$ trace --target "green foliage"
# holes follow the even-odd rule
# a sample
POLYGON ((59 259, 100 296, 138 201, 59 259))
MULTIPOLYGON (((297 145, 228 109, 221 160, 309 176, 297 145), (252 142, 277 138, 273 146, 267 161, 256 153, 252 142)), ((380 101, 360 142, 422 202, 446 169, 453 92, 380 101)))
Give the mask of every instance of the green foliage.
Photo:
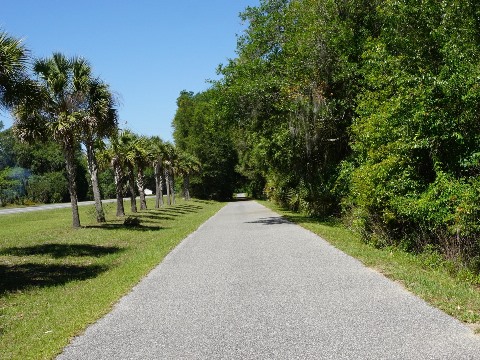
POLYGON ((68 201, 68 185, 64 172, 51 172, 43 175, 33 175, 29 180, 27 187, 27 195, 30 200, 39 203, 59 203, 68 201))
POLYGON ((14 153, 14 158, 17 165, 28 169, 34 173, 40 175, 52 172, 56 172, 63 171, 65 167, 65 159, 62 153, 61 147, 56 143, 52 141, 43 142, 43 143, 38 142, 31 144, 22 143, 15 139, 15 144, 13 149, 14 153))
POLYGON ((237 150, 239 154, 239 171, 248 179, 256 184, 251 186, 258 192, 258 184, 265 183, 265 194, 294 209, 317 215, 324 216, 337 212, 340 199, 334 189, 339 164, 349 153, 347 130, 353 118, 360 75, 358 60, 361 54, 363 44, 371 32, 375 32, 374 2, 360 1, 341 2, 304 0, 300 1, 261 1, 259 7, 249 8, 242 14, 242 19, 249 22, 246 32, 239 40, 238 51, 239 57, 220 69, 225 78, 219 83, 222 90, 221 103, 226 117, 235 128, 237 150))
POLYGON ((478 61, 480 49, 480 8, 476 1, 394 0, 380 1, 350 0, 341 2, 329 0, 262 0, 257 7, 248 7, 240 17, 248 26, 238 40, 237 57, 218 69, 223 78, 202 94, 182 92, 178 101, 179 109, 174 123, 176 143, 196 154, 200 149, 210 157, 220 154, 205 151, 206 138, 197 134, 228 133, 237 153, 235 170, 243 177, 241 188, 258 197, 266 196, 291 209, 317 216, 343 215, 362 235, 365 240, 379 247, 393 245, 418 252, 431 246, 455 261, 476 268, 480 258, 479 224, 480 124, 478 115, 480 67, 478 61))
POLYGON ((411 249, 422 249, 432 245, 439 249, 444 255, 468 265, 477 264, 480 257, 479 229, 479 165, 480 131, 478 116, 480 66, 478 64, 480 37, 478 30, 478 5, 471 1, 449 2, 426 1, 417 2, 405 1, 385 1, 377 10, 382 27, 380 32, 366 42, 362 58, 363 90, 358 96, 357 117, 352 125, 353 168, 346 177, 350 188, 345 197, 345 209, 353 214, 354 222, 369 241, 379 244, 400 244, 411 249))
POLYGON ((141 222, 139 218, 134 216, 128 216, 124 219, 123 224, 126 227, 136 227, 140 226, 141 222))
POLYGON ((217 89, 213 88, 207 91, 195 95, 191 92, 182 91, 177 101, 178 108, 172 124, 174 129, 173 135, 177 146, 180 150, 195 157, 200 165, 200 171, 192 175, 190 182, 192 196, 203 198, 220 199, 230 199, 237 185, 238 176, 235 171, 235 166, 237 162, 237 156, 230 133, 223 118, 219 116, 219 109, 217 105, 219 94, 217 89))
MULTIPOLYGON (((23 100, 23 98, 31 93, 32 89, 31 82, 28 77, 27 72, 28 52, 20 40, 10 36, 0 28, 0 107, 9 109, 23 100)), ((3 127, 3 124, 0 124, 0 131, 3 127)))
POLYGON ((103 171, 99 173, 99 179, 100 189, 102 196, 102 198, 108 199, 112 199, 116 197, 116 193, 114 177, 113 170, 109 168, 108 168, 103 171))
MULTIPOLYGON (((15 143, 15 139, 10 129, 6 130, 0 132, 0 170, 7 167, 11 167, 15 166, 16 161, 15 160, 15 153, 14 149, 15 143)), ((2 130, 2 127, 0 127, 0 130, 2 130)))
POLYGON ((19 180, 12 178, 11 173, 11 169, 7 168, 0 170, 0 206, 4 206, 6 203, 11 202, 15 197, 15 190, 19 185, 19 180))
MULTIPOLYGON (((39 203, 62 202, 68 201, 68 189, 65 171, 65 159, 60 145, 54 141, 36 142, 29 144, 21 142, 14 136, 12 129, 8 129, 0 132, 0 169, 7 167, 15 170, 13 174, 11 169, 5 172, 10 180, 4 183, 2 199, 4 203, 22 203, 27 200, 39 203)), ((75 159, 77 166, 77 182, 79 199, 84 200, 89 199, 86 162, 78 147, 75 159)))

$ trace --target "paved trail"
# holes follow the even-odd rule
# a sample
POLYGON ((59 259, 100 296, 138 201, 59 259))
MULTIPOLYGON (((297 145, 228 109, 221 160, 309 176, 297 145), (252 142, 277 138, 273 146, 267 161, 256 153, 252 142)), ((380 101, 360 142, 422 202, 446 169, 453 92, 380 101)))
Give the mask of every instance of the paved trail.
POLYGON ((276 214, 256 203, 249 201, 230 203, 179 246, 127 296, 118 303, 110 314, 89 328, 83 336, 76 338, 58 359, 420 359, 480 359, 480 338, 459 322, 428 305, 377 273, 364 267, 357 261, 337 250, 313 234, 295 225, 286 222, 276 214))

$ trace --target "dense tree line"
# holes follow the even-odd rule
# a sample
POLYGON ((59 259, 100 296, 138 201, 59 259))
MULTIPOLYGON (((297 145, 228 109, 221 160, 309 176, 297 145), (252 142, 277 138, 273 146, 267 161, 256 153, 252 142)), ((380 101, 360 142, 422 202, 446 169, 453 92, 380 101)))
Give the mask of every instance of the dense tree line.
POLYGON ((221 200, 231 199, 233 192, 239 187, 240 176, 235 170, 238 160, 231 133, 225 120, 218 111, 217 102, 218 95, 214 88, 196 95, 191 92, 183 91, 177 100, 178 109, 173 120, 174 131, 173 135, 177 148, 195 157, 198 162, 198 171, 194 172, 194 176, 185 178, 189 183, 193 197, 221 200))
POLYGON ((202 151, 222 156, 215 141, 221 138, 232 157, 223 156, 227 163, 212 164, 216 171, 236 171, 225 177, 196 179, 201 186, 237 177, 246 180, 244 185, 253 196, 267 196, 292 209, 318 216, 342 216, 368 240, 379 246, 397 244, 414 251, 433 248, 476 269, 480 269, 480 61, 480 5, 478 1, 392 0, 261 0, 258 7, 249 7, 240 15, 248 27, 238 39, 237 57, 218 68, 222 78, 207 91, 199 94, 184 92, 179 97, 177 115, 174 122, 176 145, 202 157, 202 151))
POLYGON ((153 185, 156 191, 156 208, 163 205, 164 188, 167 194, 167 204, 175 204, 175 179, 178 174, 184 179, 184 196, 189 199, 188 179, 191 174, 199 169, 198 160, 190 154, 178 152, 176 147, 163 141, 158 137, 145 137, 118 128, 117 102, 108 85, 93 74, 90 64, 82 57, 68 58, 60 53, 54 53, 50 58, 32 60, 20 41, 0 31, 0 106, 11 112, 15 122, 11 129, 4 130, 0 122, 0 206, 7 203, 56 202, 70 200, 72 208, 72 223, 74 227, 80 227, 78 200, 94 198, 97 222, 106 222, 101 198, 116 196, 117 200, 117 216, 124 216, 123 197, 128 193, 131 199, 131 212, 137 212, 136 195, 140 197, 140 210, 147 209, 145 188, 153 185))

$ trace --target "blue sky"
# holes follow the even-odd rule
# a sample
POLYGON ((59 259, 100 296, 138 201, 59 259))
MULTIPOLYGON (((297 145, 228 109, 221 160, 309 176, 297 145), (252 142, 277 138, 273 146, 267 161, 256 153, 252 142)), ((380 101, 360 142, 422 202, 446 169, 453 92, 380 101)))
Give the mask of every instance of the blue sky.
MULTIPOLYGON (((140 134, 157 135, 166 140, 171 140, 171 122, 176 110, 176 99, 182 89, 197 92, 208 89, 207 79, 216 79, 216 66, 235 56, 236 34, 241 34, 243 27, 238 14, 248 6, 258 6, 259 0, 175 0, 171 1, 157 0, 86 0, 78 1, 56 0, 16 0, 2 2, 0 18, 0 28, 12 36, 24 39, 24 43, 34 57, 47 57, 58 51, 70 56, 83 56, 91 63, 94 73, 110 85, 112 90, 119 95, 121 103, 119 109, 120 127, 127 127, 140 134)), ((0 119, 8 129, 12 122, 7 113, 0 113, 0 119)))

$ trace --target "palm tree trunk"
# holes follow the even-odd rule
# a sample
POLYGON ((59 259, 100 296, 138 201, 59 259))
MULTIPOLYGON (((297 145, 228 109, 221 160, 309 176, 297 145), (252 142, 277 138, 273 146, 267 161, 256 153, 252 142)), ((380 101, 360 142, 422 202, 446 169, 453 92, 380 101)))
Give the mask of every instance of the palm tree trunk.
POLYGON ((94 197, 95 206, 96 210, 96 219, 98 223, 102 223, 106 221, 105 219, 105 215, 102 204, 101 197, 98 180, 98 168, 92 141, 86 142, 87 158, 88 170, 91 178, 92 190, 94 197))
POLYGON ((188 201, 190 200, 189 187, 189 175, 187 172, 184 177, 184 196, 186 201, 188 201))
POLYGON ((75 156, 75 152, 73 144, 64 144, 64 148, 63 150, 66 161, 66 166, 68 182, 68 186, 70 195, 72 212, 72 226, 75 228, 80 228, 80 221, 78 209, 78 201, 76 185, 76 171, 75 156))
POLYGON ((118 164, 118 159, 113 159, 112 161, 112 165, 114 172, 114 176, 116 193, 117 205, 116 216, 119 217, 123 217, 125 216, 123 200, 123 179, 124 177, 122 169, 119 163, 118 164))
POLYGON ((174 173, 172 168, 171 167, 170 180, 170 184, 171 190, 170 190, 172 198, 172 204, 175 204, 175 192, 174 173))
POLYGON ((160 162, 156 162, 154 165, 155 180, 156 186, 156 193, 155 208, 157 209, 163 206, 163 184, 162 167, 160 162))
POLYGON ((140 200, 140 210, 147 210, 144 188, 145 188, 144 183, 143 169, 139 165, 138 169, 137 178, 137 187, 139 192, 140 200))
POLYGON ((129 166, 129 176, 128 174, 129 180, 129 185, 131 204, 131 211, 134 213, 138 212, 137 211, 136 199, 135 190, 135 185, 134 170, 132 166, 129 166))
POLYGON ((167 205, 171 205, 172 204, 170 194, 171 188, 170 175, 168 167, 167 169, 166 167, 164 171, 165 175, 165 179, 167 195, 167 205))

